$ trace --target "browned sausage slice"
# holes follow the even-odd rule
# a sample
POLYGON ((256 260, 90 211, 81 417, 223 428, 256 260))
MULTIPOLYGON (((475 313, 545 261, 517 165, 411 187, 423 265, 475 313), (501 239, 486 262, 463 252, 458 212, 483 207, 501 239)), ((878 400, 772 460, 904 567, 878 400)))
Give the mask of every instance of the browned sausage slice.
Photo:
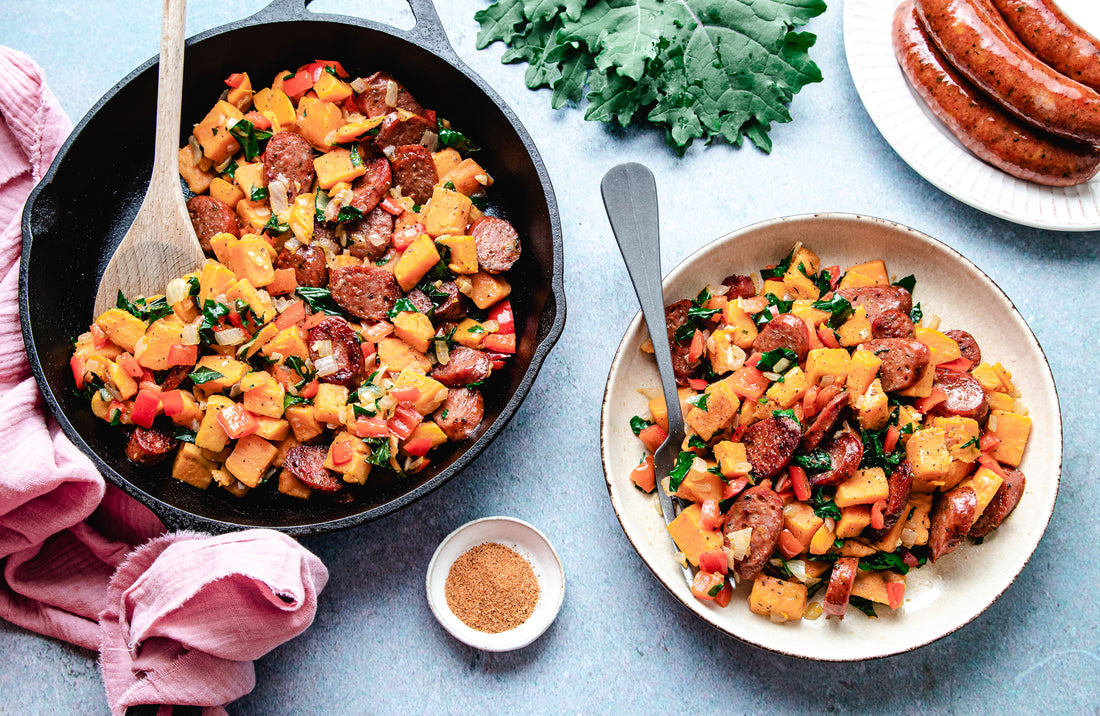
POLYGON ((802 438, 799 448, 804 452, 810 452, 816 449, 833 428, 844 408, 848 403, 848 392, 844 390, 832 399, 821 411, 816 417, 814 422, 802 438))
POLYGON ((859 437, 848 429, 836 435, 831 437, 822 444, 822 448, 830 457, 832 467, 828 470, 810 475, 809 480, 811 486, 835 485, 845 481, 855 473, 862 459, 863 446, 859 437))
POLYGON ((508 221, 500 218, 487 216, 476 223, 470 232, 475 239, 478 261, 481 268, 490 273, 499 273, 509 270, 521 255, 521 247, 518 233, 508 221))
POLYGON ((981 350, 975 338, 969 332, 958 329, 945 332, 945 335, 955 341, 960 349, 962 357, 966 358, 975 366, 981 362, 981 350))
POLYGON ((431 377, 450 388, 462 387, 480 382, 488 378, 492 370, 492 361, 485 352, 463 346, 457 346, 449 351, 449 362, 445 365, 437 365, 431 371, 431 377))
POLYGON ((323 341, 328 341, 329 354, 337 364, 336 372, 319 377, 319 381, 336 384, 347 385, 359 375, 363 360, 362 350, 356 333, 344 318, 336 316, 330 316, 308 331, 308 347, 310 359, 316 364, 319 359, 324 357, 319 349, 325 345, 323 341))
POLYGON ((799 443, 801 436, 801 428, 797 421, 787 416, 772 416, 752 424, 745 431, 742 438, 754 477, 759 481, 774 478, 788 465, 799 443))
POLYGON ((438 128, 423 115, 412 115, 403 119, 395 112, 387 115, 374 139, 374 147, 379 151, 383 151, 387 148, 420 143, 425 132, 435 132, 438 128))
POLYGON ((932 407, 928 413, 935 415, 964 417, 980 420, 988 413, 988 402, 983 388, 980 382, 968 373, 936 368, 933 386, 943 389, 947 399, 932 407))
POLYGON ((462 299, 462 295, 454 281, 443 281, 435 290, 440 293, 444 293, 449 296, 445 299, 438 298, 434 299, 441 302, 435 308, 433 316, 436 320, 453 321, 460 320, 466 316, 467 309, 462 299))
POLYGON ((752 350, 763 353, 780 348, 787 348, 795 353, 800 362, 805 357, 809 349, 809 335, 805 322, 800 318, 791 314, 780 314, 767 323, 756 337, 752 345, 752 350))
POLYGON ((1005 478, 1001 486, 985 509, 968 532, 969 536, 975 538, 981 538, 987 536, 992 530, 997 528, 1015 508, 1021 499, 1026 485, 1026 481, 1023 473, 1017 470, 1005 467, 1003 470, 1005 474, 1005 478))
POLYGON ((277 132, 269 139, 263 156, 264 174, 265 180, 269 187, 273 182, 281 181, 286 185, 287 199, 292 202, 299 194, 310 192, 315 175, 312 149, 307 140, 292 132, 277 132))
POLYGON ((129 460, 140 465, 154 465, 164 461, 174 452, 178 444, 177 440, 163 431, 154 428, 150 429, 136 427, 131 435, 126 448, 126 455, 129 460))
POLYGON ((299 445, 289 449, 284 459, 284 466, 293 475, 308 486, 321 492, 334 492, 340 489, 342 484, 334 472, 326 468, 323 464, 328 450, 327 446, 299 445))
POLYGON ((932 510, 928 545, 932 562, 954 550, 969 531, 974 521, 977 503, 975 491, 969 486, 956 488, 939 496, 932 510))
POLYGON ((394 217, 380 207, 376 206, 363 218, 345 224, 345 232, 350 253, 357 258, 363 258, 376 259, 384 255, 391 245, 394 223, 394 217))
POLYGON ((907 507, 912 487, 912 470, 909 461, 903 461, 892 471, 888 478, 888 484, 889 490, 887 502, 883 512, 884 524, 881 529, 865 528, 862 535, 874 541, 882 540, 896 524, 907 507))
POLYGON ((871 329, 873 338, 912 338, 915 332, 913 323, 909 315, 898 310, 890 309, 881 313, 873 319, 871 329))
POLYGON ((318 287, 324 287, 328 282, 328 270, 325 252, 320 248, 314 245, 301 245, 292 252, 284 248, 275 259, 275 269, 294 269, 296 282, 299 286, 318 287))
POLYGON ((736 562, 735 570, 741 579, 752 579, 765 565, 776 547, 783 524, 782 501, 776 492, 764 486, 758 485, 745 490, 735 501, 728 513, 724 528, 727 543, 731 533, 747 528, 752 528, 749 550, 743 559, 736 562))
POLYGON ((841 557, 834 565, 823 603, 825 616, 833 616, 843 619, 850 599, 851 593, 858 570, 858 558, 850 557, 841 557))
POLYGON ((896 310, 908 315, 912 309, 912 296, 904 287, 892 286, 869 286, 839 289, 837 293, 849 301, 854 309, 861 306, 865 309, 868 319, 872 321, 886 310, 896 310))
POLYGON ((451 441, 459 441, 464 440, 471 436, 483 419, 484 413, 484 402, 480 391, 466 388, 455 388, 448 391, 447 397, 433 415, 435 422, 451 441))
POLYGON ((215 198, 207 195, 199 195, 191 198, 187 203, 188 212, 193 227, 204 251, 211 252, 212 248, 210 241, 214 235, 224 232, 238 236, 240 231, 239 224, 237 217, 232 208, 215 198))
POLYGON ((725 295, 728 300, 732 300, 736 298, 749 298, 756 295, 756 288, 750 276, 735 274, 726 277, 722 282, 724 286, 728 286, 729 290, 725 295))
POLYGON ((366 160, 367 169, 365 174, 354 181, 352 185, 353 198, 349 205, 366 215, 375 208, 390 189, 392 182, 392 175, 390 162, 384 157, 377 157, 373 159, 366 160))
POLYGON ((381 268, 372 266, 345 266, 331 271, 329 283, 329 287, 333 300, 350 313, 367 321, 376 322, 385 319, 387 313, 402 295, 401 289, 393 274, 381 268))
POLYGON ((678 329, 689 321, 688 312, 692 305, 691 300, 686 299, 669 304, 665 310, 666 328, 671 351, 673 367, 678 385, 687 386, 692 374, 699 368, 701 356, 693 360, 689 360, 690 344, 690 339, 680 343, 676 341, 675 334, 678 329))
POLYGON ((403 109, 417 115, 425 113, 423 107, 419 105, 408 90, 403 86, 395 81, 388 73, 379 71, 364 80, 367 87, 365 91, 356 95, 355 102, 360 111, 369 118, 389 114, 395 109, 403 109), (387 103, 388 95, 392 103, 387 103))
POLYGON ((433 189, 439 178, 431 153, 423 146, 419 144, 397 146, 391 159, 391 165, 394 185, 401 187, 402 194, 411 198, 418 204, 425 204, 432 197, 433 189))
POLYGON ((878 376, 885 392, 890 392, 904 389, 912 386, 920 379, 930 362, 930 351, 924 344, 914 339, 896 338, 884 338, 863 342, 863 348, 875 354, 882 362, 878 376))
POLYGON ((168 370, 164 377, 160 380, 159 384, 162 391, 169 391, 177 389, 189 375, 193 370, 195 366, 175 366, 168 370))

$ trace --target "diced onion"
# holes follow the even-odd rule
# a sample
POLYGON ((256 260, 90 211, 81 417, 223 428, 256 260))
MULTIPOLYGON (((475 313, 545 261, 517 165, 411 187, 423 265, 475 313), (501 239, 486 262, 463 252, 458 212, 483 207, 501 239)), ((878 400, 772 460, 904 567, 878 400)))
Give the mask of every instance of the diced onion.
POLYGON ((774 372, 768 371, 761 374, 771 382, 777 381, 783 376, 774 372))
POLYGON ((688 565, 685 554, 681 551, 677 551, 674 556, 677 561, 683 567, 687 568, 688 565))
POLYGON ((214 334, 216 342, 220 345, 239 345, 248 340, 249 336, 247 332, 239 328, 229 328, 214 334))
POLYGON ((165 295, 166 302, 170 305, 174 305, 187 297, 189 288, 186 282, 180 278, 175 278, 167 283, 165 295))
POLYGON ((320 356, 325 357, 331 356, 333 353, 333 349, 331 340, 325 339, 316 341, 312 345, 313 350, 320 356))
POLYGON ((694 458, 691 469, 701 473, 706 471, 708 467, 705 460, 698 456, 694 458))
POLYGON ((489 186, 491 179, 487 173, 479 173, 474 175, 474 179, 483 186, 489 186))
POLYGON ((397 83, 393 80, 387 80, 386 91, 384 101, 390 107, 397 107, 396 103, 398 98, 399 88, 397 83))
MULTIPOLYGON (((334 374, 339 371, 339 365, 333 355, 325 355, 314 360, 314 366, 319 377, 323 377, 334 374)), ((329 349, 331 352, 331 344, 329 349)))
POLYGON ((303 244, 294 236, 290 236, 284 243, 284 248, 291 252, 293 252, 303 244))
POLYGON ((732 575, 736 565, 736 560, 733 554, 733 550, 728 546, 724 546, 721 548, 727 559, 727 565, 732 575))
POLYGON ((998 416, 995 414, 991 414, 988 419, 987 424, 987 431, 996 433, 998 421, 998 416))
POLYGON ((391 396, 387 394, 378 400, 376 402, 380 410, 387 411, 391 410, 396 407, 396 400, 391 396))
POLYGON ((235 397, 239 395, 243 392, 239 381, 232 385, 230 389, 230 397, 235 397))
POLYGON ((285 180, 280 178, 273 181, 269 182, 268 186, 271 211, 276 214, 280 214, 289 208, 288 192, 288 188, 285 180))
POLYGON ((1013 406, 1013 412, 1020 415, 1028 415, 1028 408, 1019 400, 1015 400, 1013 406))
POLYGON ((743 560, 749 551, 753 530, 750 526, 745 528, 728 534, 733 555, 735 560, 743 560))
POLYGON ((901 542, 907 549, 911 548, 915 545, 917 537, 916 531, 907 527, 901 531, 901 542))
POLYGON ((705 288, 711 296, 720 296, 725 295, 730 291, 730 287, 724 284, 717 285, 710 284, 705 288))
POLYGON ((824 526, 828 532, 833 532, 835 528, 835 519, 827 516, 824 520, 824 526))
POLYGON ((791 363, 789 359, 785 358, 780 358, 774 365, 774 373, 782 373, 790 367, 791 363))
POLYGON ((393 145, 386 145, 382 150, 388 159, 392 159, 395 153, 396 147, 393 145))
POLYGON ((449 348, 446 341, 435 341, 435 353, 437 361, 440 365, 447 365, 449 362, 449 348))
POLYGON ((933 330, 937 330, 940 324, 941 320, 939 314, 932 314, 925 325, 929 328, 933 330))
POLYGON ((821 580, 817 578, 811 577, 806 573, 806 563, 802 560, 791 560, 786 563, 789 570, 794 577, 807 586, 811 586, 821 580))
POLYGON ((203 152, 200 144, 194 135, 190 135, 188 142, 192 155, 192 164, 197 166, 203 160, 203 152))
POLYGON ((803 614, 803 618, 809 620, 814 620, 819 619, 823 612, 823 608, 820 602, 815 601, 808 604, 805 609, 803 614))
POLYGON ((231 155, 214 167, 216 173, 223 173, 234 160, 233 155, 231 155))
POLYGON ((368 90, 369 86, 366 82, 364 78, 359 77, 349 83, 351 87, 355 93, 360 94, 368 90))
POLYGON ((438 135, 434 132, 430 130, 425 130, 420 139, 419 143, 423 146, 430 152, 435 152, 438 147, 438 135))
POLYGON ((200 341, 199 339, 198 326, 193 324, 189 324, 184 326, 181 332, 181 343, 184 345, 199 345, 200 341))
POLYGON ((276 310, 281 313, 283 311, 292 304, 297 302, 297 299, 293 299, 286 297, 278 297, 273 300, 273 305, 276 310))

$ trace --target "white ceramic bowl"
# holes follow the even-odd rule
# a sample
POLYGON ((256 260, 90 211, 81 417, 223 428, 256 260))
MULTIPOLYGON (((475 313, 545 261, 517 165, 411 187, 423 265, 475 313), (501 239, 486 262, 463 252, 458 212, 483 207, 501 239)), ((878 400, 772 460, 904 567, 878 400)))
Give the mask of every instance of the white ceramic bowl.
POLYGON ((544 633, 557 616, 563 600, 565 583, 563 568, 557 554, 548 540, 538 529, 523 521, 508 517, 487 517, 467 523, 454 531, 439 545, 428 567, 426 579, 427 598, 432 612, 443 627, 456 638, 466 644, 483 650, 500 652, 518 649, 528 645, 544 633), (539 583, 539 598, 533 613, 522 625, 510 630, 493 634, 476 630, 466 625, 452 612, 447 603, 444 590, 447 577, 454 562, 472 547, 489 542, 499 543, 516 551, 530 563, 539 583))
POLYGON ((631 415, 645 415, 647 399, 638 389, 660 392, 654 359, 637 348, 647 336, 640 312, 630 324, 615 356, 606 387, 601 419, 602 460, 611 501, 625 534, 658 580, 689 609, 717 628, 744 641, 784 654, 817 660, 848 661, 881 657, 914 649, 966 625, 1002 594, 1023 568, 1040 540, 1052 512, 1058 489, 1062 451, 1061 424, 1055 384, 1040 345, 1009 299, 984 273, 951 248, 915 230, 883 220, 847 214, 820 214, 788 217, 759 223, 718 239, 688 257, 663 280, 666 302, 695 296, 702 287, 734 273, 753 274, 785 257, 798 240, 817 253, 825 266, 846 266, 877 258, 884 259, 892 277, 916 276, 914 300, 920 302, 926 315, 938 314, 945 328, 965 328, 976 337, 986 361, 1001 363, 1010 371, 1034 422, 1021 470, 1027 478, 1026 490, 1015 512, 979 546, 967 542, 935 563, 909 572, 904 603, 895 613, 881 606, 876 620, 853 610, 841 621, 824 617, 779 625, 748 611, 748 584, 740 584, 728 608, 695 599, 690 593, 654 498, 635 488, 628 477, 644 451, 628 425, 631 415))

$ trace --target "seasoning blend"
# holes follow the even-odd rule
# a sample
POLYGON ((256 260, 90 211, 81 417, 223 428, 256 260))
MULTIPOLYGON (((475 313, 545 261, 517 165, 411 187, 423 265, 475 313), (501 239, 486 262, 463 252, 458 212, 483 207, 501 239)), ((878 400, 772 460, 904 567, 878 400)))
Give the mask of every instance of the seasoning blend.
POLYGON ((540 595, 538 580, 529 562, 511 548, 494 541, 474 546, 459 557, 450 568, 445 583, 444 592, 448 607, 464 624, 479 631, 494 634, 514 629, 524 623, 534 611, 540 595))

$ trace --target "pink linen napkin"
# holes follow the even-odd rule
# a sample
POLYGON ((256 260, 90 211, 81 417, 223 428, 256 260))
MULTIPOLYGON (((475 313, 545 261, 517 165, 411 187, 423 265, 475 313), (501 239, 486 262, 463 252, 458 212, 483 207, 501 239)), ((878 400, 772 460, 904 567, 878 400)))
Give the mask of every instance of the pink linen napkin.
POLYGON ((7 450, 0 476, 0 618, 40 633, 98 651, 110 708, 116 715, 137 704, 205 705, 215 712, 255 687, 252 661, 309 627, 329 574, 319 559, 287 536, 270 530, 253 530, 217 537, 191 533, 164 534, 164 527, 149 510, 104 481, 88 458, 76 449, 47 415, 24 353, 18 313, 18 273, 21 248, 21 210, 28 194, 47 169, 72 126, 44 82, 40 69, 25 55, 0 45, 0 430, 7 450))

